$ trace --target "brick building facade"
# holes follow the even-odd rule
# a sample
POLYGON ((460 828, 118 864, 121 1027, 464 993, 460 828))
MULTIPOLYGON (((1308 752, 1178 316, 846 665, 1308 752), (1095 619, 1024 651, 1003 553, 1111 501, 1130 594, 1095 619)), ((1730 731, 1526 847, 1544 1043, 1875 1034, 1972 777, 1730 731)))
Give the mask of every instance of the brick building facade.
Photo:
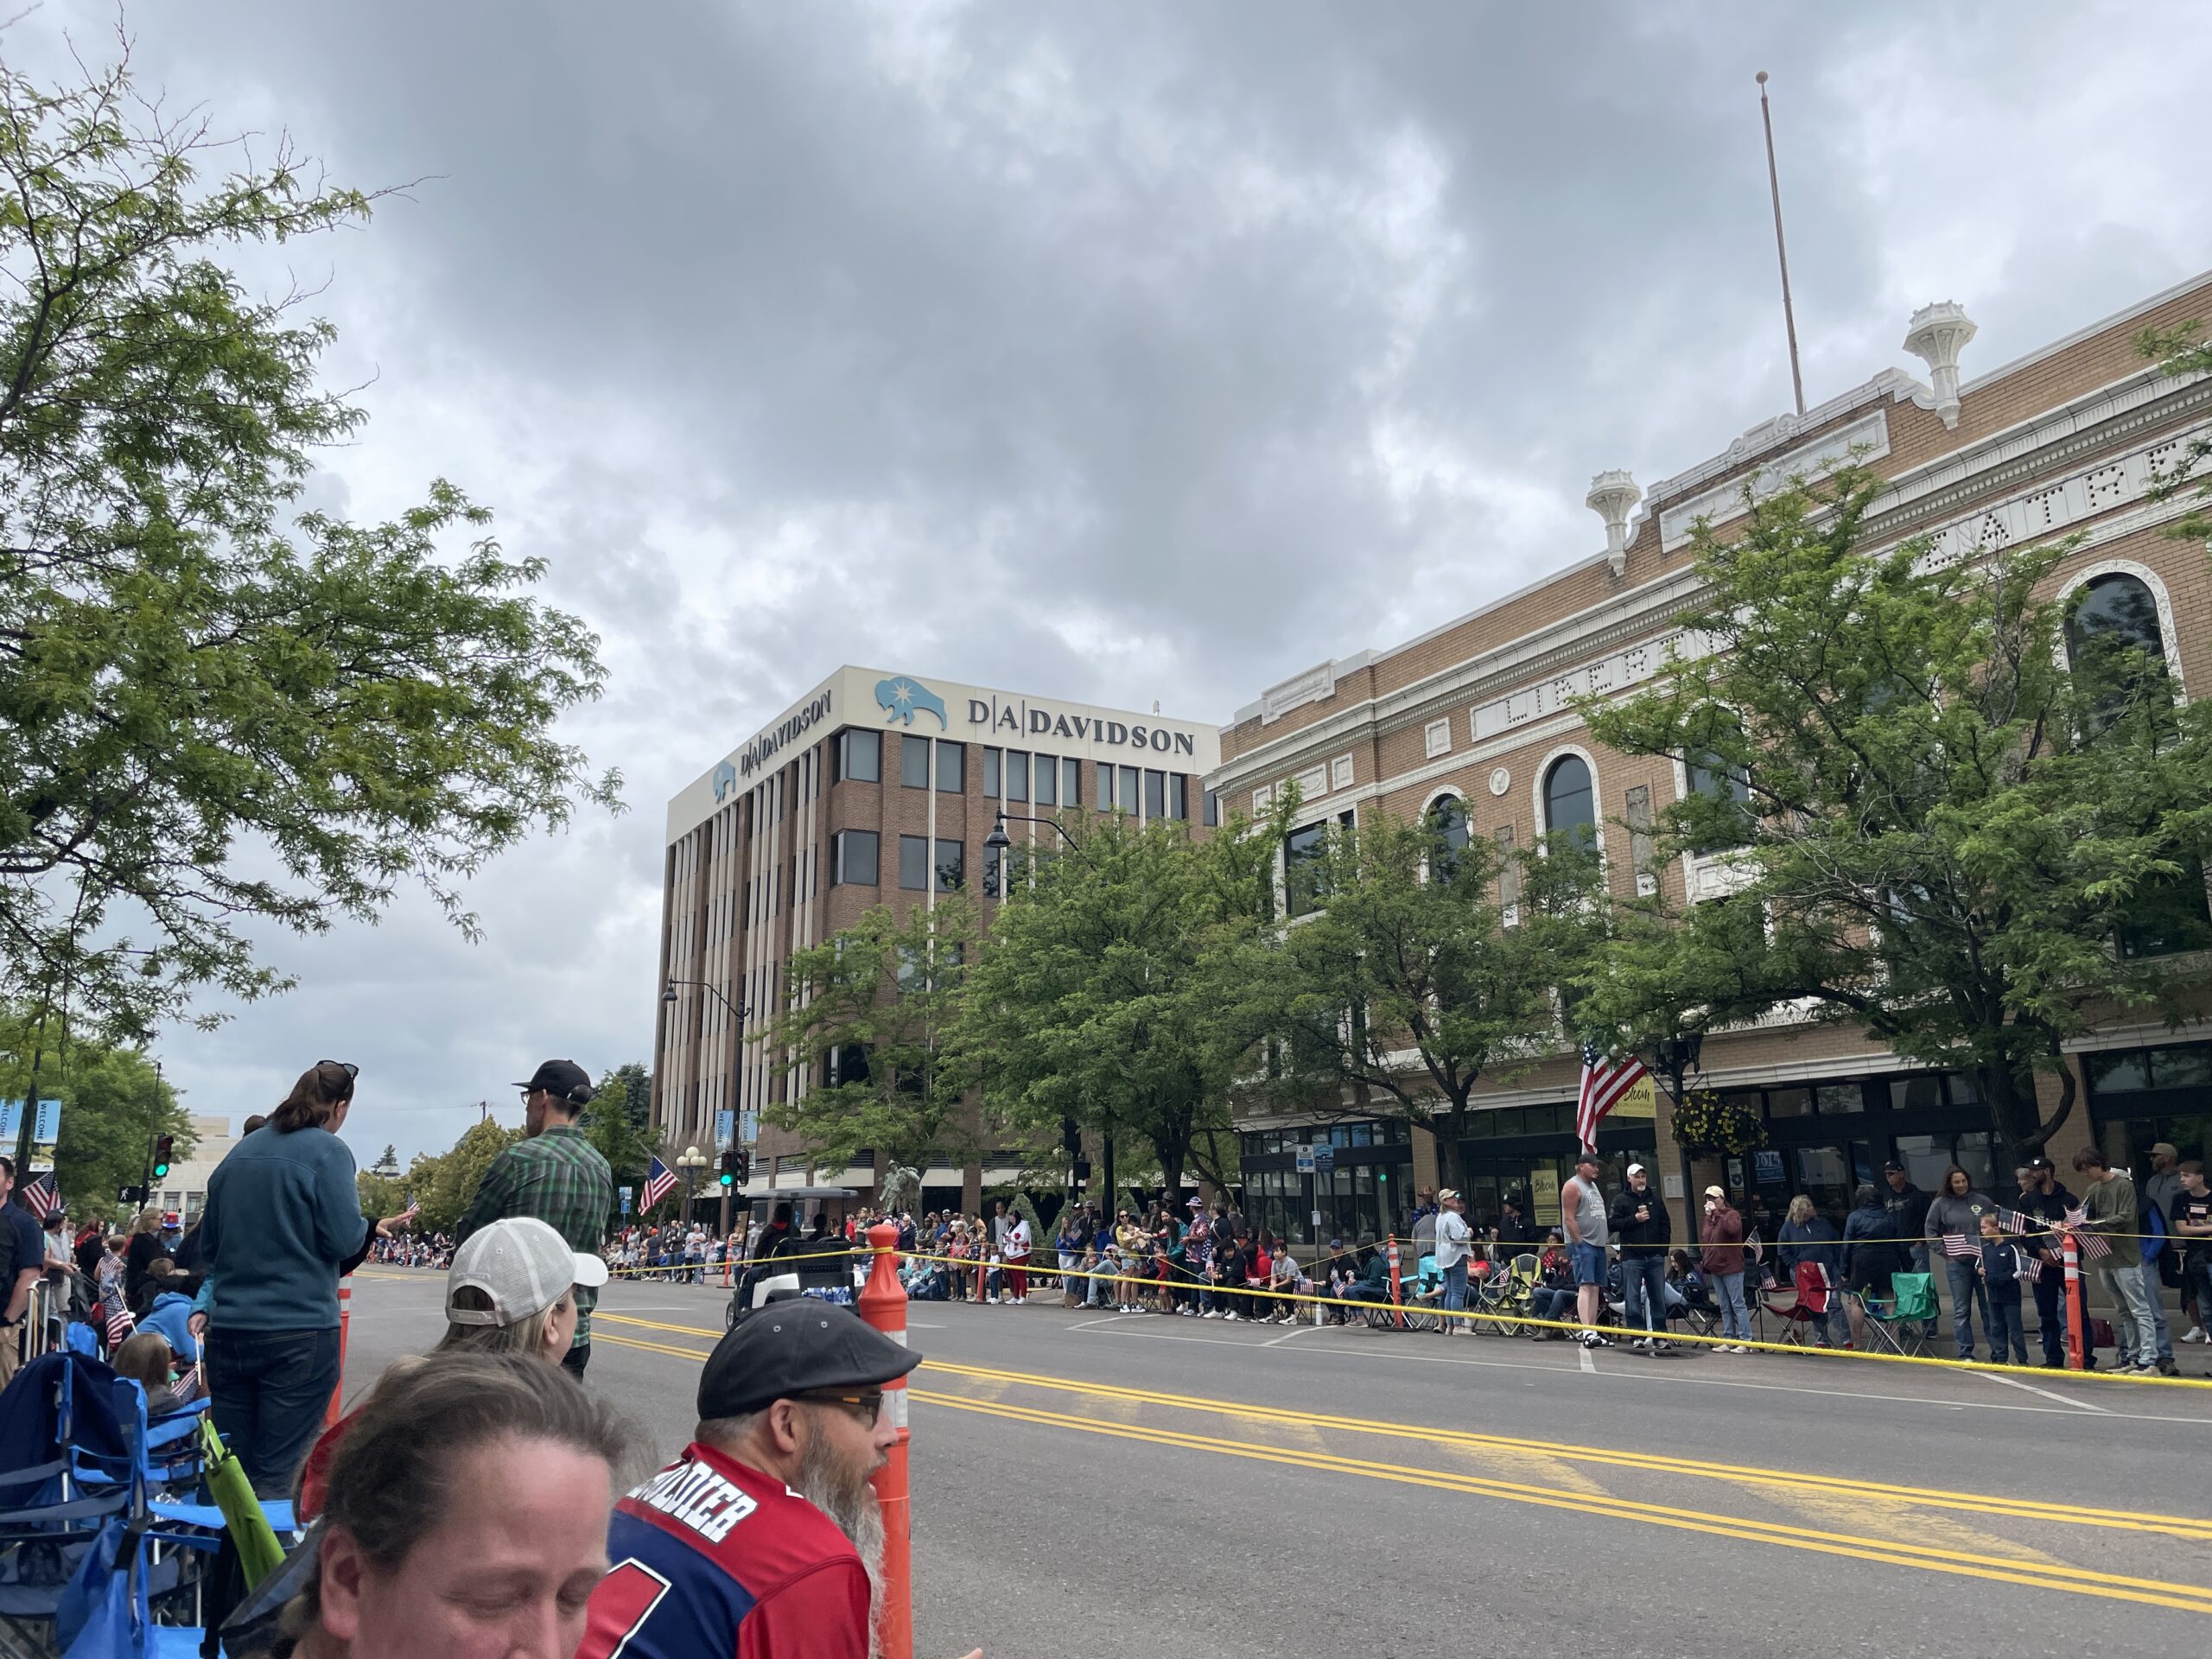
MULTIPOLYGON (((1409 641, 1322 664, 1268 689, 1222 730, 1222 766, 1208 781, 1227 807, 1262 810, 1287 779, 1300 781, 1302 824, 1383 811, 1414 819, 1452 797, 1474 834, 1518 845, 1577 821, 1593 823, 1618 894, 1656 880, 1677 904, 1717 892, 1717 869, 1688 857, 1642 877, 1623 840, 1688 786, 1681 765, 1605 753, 1591 740, 1568 699, 1646 682, 1661 671, 1672 619, 1693 594, 1691 524, 1702 515, 1725 531, 1750 480, 1814 474, 1853 452, 1888 481, 1865 522, 1869 549, 1929 534, 1937 556, 2078 533, 2084 539, 2056 578, 2064 588, 2105 582, 2154 602, 2162 651, 2183 696, 2212 689, 2212 582, 2205 551, 2161 533, 2189 505, 2145 499, 2151 472, 2212 428, 2212 378, 2169 379, 2134 346, 2143 329, 2212 316, 2212 272, 1997 369, 1961 380, 1960 360, 1974 328, 1958 306, 1931 306, 1912 317, 1904 346, 1928 364, 1928 383, 1893 368, 1807 412, 1764 422, 1711 459, 1640 492, 1624 472, 1599 474, 1587 501, 1606 523, 1606 550, 1409 641)), ((1955 1158, 1993 1192, 2012 1192, 1969 1077, 1930 1074, 1845 1031, 1772 1020, 1707 1039, 1701 1062, 1706 1084, 1757 1104, 1768 1123, 1768 1147, 1746 1159, 1689 1167, 1670 1139, 1663 1091, 1654 1116, 1610 1123, 1600 1138, 1611 1185, 1639 1152, 1662 1179, 1681 1236, 1684 1194, 1719 1176, 1772 1217, 1799 1192, 1839 1214, 1853 1185, 1898 1156, 1924 1188, 1955 1158)), ((1319 1210, 1325 1232, 1399 1211, 1410 1187, 1433 1184, 1437 1148, 1420 1129, 1357 1122, 1317 1128, 1310 1118, 1243 1124, 1247 1211, 1299 1236, 1319 1210), (1333 1174, 1300 1173, 1294 1147, 1319 1139, 1337 1143, 1333 1174)), ((2212 1114, 2212 1045, 2159 1026, 2101 1030, 2075 1058, 2086 1098, 2050 1151, 2063 1161, 2094 1134, 2112 1157, 2137 1162, 2154 1138, 2200 1155, 2212 1114)), ((1557 1183, 1569 1170, 1578 1063, 1564 1052, 1514 1084, 1484 1091, 1483 1131, 1463 1146, 1474 1210, 1492 1216, 1501 1191, 1530 1192, 1541 1221, 1557 1219, 1557 1183)))
MULTIPOLYGON (((802 1143, 766 1122, 766 1109, 809 1086, 807 1076, 753 1038, 779 995, 791 952, 819 944, 880 903, 899 916, 957 887, 988 892, 988 836, 1001 809, 1017 843, 1052 834, 1020 818, 1122 810, 1141 818, 1205 818, 1201 779, 1219 763, 1218 732, 1208 724, 843 666, 676 796, 668 807, 659 980, 676 997, 660 1002, 653 1071, 652 1128, 666 1145, 713 1151, 722 1112, 753 1153, 750 1194, 817 1184, 871 1189, 880 1172, 872 1166, 817 1169, 802 1143)), ((1020 1158, 955 1165, 940 1159, 922 1173, 929 1205, 977 1209, 982 1188, 1012 1183, 1020 1158)))

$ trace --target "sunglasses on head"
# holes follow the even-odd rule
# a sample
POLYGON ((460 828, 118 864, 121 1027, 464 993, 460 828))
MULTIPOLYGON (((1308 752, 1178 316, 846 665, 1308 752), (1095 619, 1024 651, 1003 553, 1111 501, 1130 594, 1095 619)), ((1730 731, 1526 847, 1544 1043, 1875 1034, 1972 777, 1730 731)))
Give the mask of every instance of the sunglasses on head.
POLYGON ((325 1059, 317 1061, 318 1067, 326 1065, 335 1066, 343 1071, 350 1080, 357 1079, 359 1069, 357 1064, 325 1059))

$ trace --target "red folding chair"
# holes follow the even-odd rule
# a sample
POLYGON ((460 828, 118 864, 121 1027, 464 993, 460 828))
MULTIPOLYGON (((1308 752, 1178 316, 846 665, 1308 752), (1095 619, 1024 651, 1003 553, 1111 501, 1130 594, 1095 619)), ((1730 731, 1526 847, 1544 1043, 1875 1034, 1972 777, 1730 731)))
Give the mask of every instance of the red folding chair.
POLYGON ((1782 1344, 1809 1349, 1817 1345, 1817 1336, 1826 1329, 1834 1292, 1824 1268, 1816 1262, 1804 1262, 1796 1267, 1793 1284, 1787 1288, 1778 1287, 1762 1294, 1762 1310, 1783 1322, 1779 1341, 1782 1344))

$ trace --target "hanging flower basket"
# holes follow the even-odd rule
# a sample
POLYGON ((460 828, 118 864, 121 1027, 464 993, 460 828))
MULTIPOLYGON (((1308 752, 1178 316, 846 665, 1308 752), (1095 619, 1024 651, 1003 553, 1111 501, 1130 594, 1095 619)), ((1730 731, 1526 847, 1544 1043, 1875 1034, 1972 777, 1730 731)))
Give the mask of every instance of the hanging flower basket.
POLYGON ((1688 1091, 1673 1116, 1674 1138, 1694 1157, 1740 1155, 1765 1144, 1765 1125, 1757 1110, 1735 1102, 1725 1101, 1710 1089, 1688 1091))

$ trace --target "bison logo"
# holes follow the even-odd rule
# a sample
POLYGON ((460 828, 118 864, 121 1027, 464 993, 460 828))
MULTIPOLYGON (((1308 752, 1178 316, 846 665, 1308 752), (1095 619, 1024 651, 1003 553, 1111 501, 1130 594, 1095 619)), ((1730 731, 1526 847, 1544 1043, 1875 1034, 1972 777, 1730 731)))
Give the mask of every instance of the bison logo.
POLYGON ((874 692, 880 706, 887 711, 887 723, 899 720, 911 728, 918 710, 932 713, 939 719, 941 730, 950 728, 945 705, 939 696, 911 677, 898 677, 879 682, 874 692))

